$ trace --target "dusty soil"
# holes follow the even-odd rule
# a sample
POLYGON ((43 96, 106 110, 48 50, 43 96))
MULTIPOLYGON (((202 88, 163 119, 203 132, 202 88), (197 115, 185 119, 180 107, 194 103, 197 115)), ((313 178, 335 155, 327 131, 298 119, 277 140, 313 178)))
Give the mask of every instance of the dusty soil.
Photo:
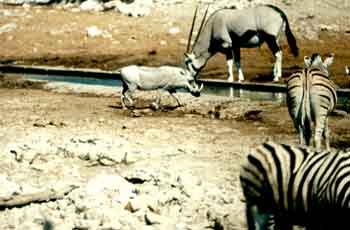
MULTIPOLYGON (((129 64, 160 65, 168 64, 177 65, 182 62, 194 9, 196 5, 194 4, 182 6, 169 6, 168 8, 154 9, 151 16, 139 18, 131 18, 111 11, 105 12, 74 12, 74 8, 62 9, 55 7, 38 6, 24 9, 20 7, 15 8, 7 6, 2 6, 3 10, 13 11, 14 16, 2 17, 0 26, 10 23, 17 23, 16 30, 0 34, 2 49, 0 56, 0 63, 9 63, 43 65, 89 68, 98 68, 106 70, 112 70, 129 64), (107 33, 107 35, 92 38, 87 36, 87 27, 96 26, 107 33), (179 28, 179 33, 173 35, 168 31, 174 27, 179 28)), ((337 84, 341 87, 349 87, 350 83, 345 76, 344 67, 350 63, 350 53, 348 52, 350 44, 350 29, 347 25, 349 20, 346 9, 350 6, 339 3, 336 8, 328 9, 328 15, 335 11, 339 16, 327 17, 327 8, 319 16, 317 10, 304 11, 303 6, 310 3, 306 1, 293 7, 281 6, 291 17, 289 18, 300 48, 300 54, 297 59, 291 55, 285 38, 283 36, 280 42, 284 53, 283 68, 283 75, 285 80, 297 67, 302 67, 304 56, 316 52, 323 54, 335 53, 336 57, 331 71, 337 84), (319 34, 314 41, 305 39, 306 34, 311 32, 319 34)), ((257 49, 242 49, 242 67, 247 79, 255 81, 270 81, 274 59, 266 45, 257 49)), ((226 79, 226 69, 223 55, 218 54, 210 60, 207 66, 202 72, 200 77, 219 78, 226 79)), ((203 15, 204 7, 202 7, 199 15, 203 15)))
MULTIPOLYGON (((102 173, 122 175, 126 179, 125 174, 142 171, 137 179, 141 180, 148 175, 158 178, 157 182, 137 183, 130 180, 130 184, 136 184, 139 194, 145 194, 158 200, 157 206, 149 203, 138 212, 129 207, 125 216, 120 213, 126 207, 123 202, 118 203, 119 211, 103 215, 110 216, 111 228, 100 219, 98 227, 91 227, 93 218, 89 208, 78 208, 75 195, 71 194, 62 201, 46 202, 0 211, 0 229, 41 229, 45 219, 49 220, 59 229, 201 229, 208 227, 218 229, 245 229, 243 206, 238 177, 240 163, 251 147, 268 139, 291 144, 297 144, 297 136, 291 122, 285 105, 278 102, 264 102, 209 96, 194 98, 186 94, 179 94, 187 104, 177 109, 169 98, 164 99, 164 108, 157 112, 147 107, 152 96, 140 97, 137 110, 131 111, 120 109, 119 89, 97 87, 91 92, 71 90, 65 91, 60 87, 17 80, 12 76, 1 76, 0 93, 0 117, 1 177, 20 186, 16 193, 25 193, 52 188, 59 184, 72 183, 83 188, 91 180, 102 173), (156 224, 141 218, 147 210, 165 218, 156 224), (179 193, 163 204, 160 192, 175 190, 179 193), (109 154, 106 162, 92 156, 86 157, 85 153, 96 154, 100 151, 109 154), (180 184, 178 178, 184 178, 180 184)), ((11 32, 0 34, 1 48, 0 59, 2 63, 11 63, 89 68, 114 69, 132 63, 154 65, 180 63, 183 56, 191 11, 180 13, 156 11, 150 18, 130 18, 111 12, 97 13, 77 12, 47 7, 34 7, 26 9, 3 6, 22 15, 2 18, 0 25, 12 22, 17 23, 17 29, 11 32), (109 31, 113 37, 87 38, 86 28, 92 24, 109 31), (167 32, 173 25, 180 28, 180 34, 172 35, 167 32)), ((286 50, 284 61, 284 78, 302 63, 302 57, 316 51, 323 54, 334 52, 337 58, 331 70, 338 85, 348 88, 349 82, 344 73, 344 65, 350 63, 350 36, 346 31, 336 32, 325 31, 320 33, 320 40, 314 41, 298 39, 302 55, 295 60, 286 50)), ((243 50, 242 61, 248 79, 256 81, 270 81, 272 57, 264 45, 259 49, 243 50)), ((331 143, 332 148, 350 148, 350 116, 342 111, 330 117, 331 143)), ((222 56, 216 56, 211 61, 200 76, 214 78, 225 78, 225 67, 222 56)), ((104 210, 106 203, 102 203, 93 210, 104 210)), ((14 191, 4 185, 0 191, 14 191)), ((84 197, 82 190, 77 189, 79 196, 84 197)), ((282 47, 287 50, 285 40, 282 47)))

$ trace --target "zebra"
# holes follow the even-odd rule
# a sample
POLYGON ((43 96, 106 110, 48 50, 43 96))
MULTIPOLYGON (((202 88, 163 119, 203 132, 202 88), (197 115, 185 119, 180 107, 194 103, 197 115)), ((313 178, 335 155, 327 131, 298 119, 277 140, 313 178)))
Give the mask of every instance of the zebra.
POLYGON ((310 149, 304 148, 300 146, 293 146, 269 141, 262 144, 253 149, 247 157, 246 162, 242 164, 240 172, 240 181, 245 199, 247 224, 248 224, 248 230, 263 230, 271 228, 274 223, 274 230, 291 230, 294 225, 304 226, 307 230, 312 229, 327 229, 331 230, 336 229, 349 229, 348 219, 350 216, 350 152, 339 151, 330 153, 329 151, 315 152, 310 149))
POLYGON ((327 150, 330 149, 328 123, 328 115, 334 110, 337 100, 336 86, 329 78, 329 73, 328 68, 333 62, 334 58, 334 54, 332 54, 323 61, 320 55, 315 53, 311 57, 305 56, 304 59, 305 68, 292 74, 287 81, 287 104, 289 113, 294 123, 296 129, 299 133, 299 138, 300 144, 310 145, 311 135, 312 137, 311 127, 312 121, 315 125, 314 141, 317 150, 321 150, 321 138, 324 137, 327 150))
POLYGON ((211 14, 204 26, 204 24, 208 10, 207 9, 203 18, 191 52, 190 51, 190 46, 193 29, 197 13, 198 6, 194 15, 190 32, 184 62, 188 69, 194 74, 198 74, 201 69, 205 66, 208 60, 218 52, 223 53, 226 57, 228 77, 228 81, 233 81, 233 55, 238 74, 239 81, 243 81, 244 77, 240 63, 240 48, 252 48, 260 46, 265 41, 275 58, 275 62, 273 71, 274 81, 278 81, 282 74, 282 52, 278 42, 282 31, 285 27, 285 32, 289 46, 293 55, 298 56, 299 51, 296 40, 291 30, 287 16, 281 9, 273 5, 259 5, 259 6, 239 10, 235 9, 220 9, 211 14))

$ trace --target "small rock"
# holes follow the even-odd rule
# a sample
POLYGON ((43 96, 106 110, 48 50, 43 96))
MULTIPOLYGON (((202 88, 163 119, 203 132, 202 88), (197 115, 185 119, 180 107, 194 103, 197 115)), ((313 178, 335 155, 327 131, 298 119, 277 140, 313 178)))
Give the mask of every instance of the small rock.
POLYGON ((162 225, 166 225, 172 222, 171 221, 171 220, 167 217, 159 215, 149 211, 148 213, 147 211, 144 217, 146 225, 155 225, 157 224, 162 225))
POLYGON ((85 11, 102 11, 104 10, 104 6, 96 0, 88 0, 83 2, 82 2, 80 6, 80 10, 85 11))
POLYGON ((90 37, 94 38, 97 37, 111 38, 112 36, 111 34, 106 31, 102 30, 98 28, 96 27, 98 26, 91 26, 86 29, 87 31, 87 36, 90 37))
POLYGON ((17 28, 17 24, 15 23, 9 23, 7 24, 6 24, 0 27, 0 34, 10 32, 16 29, 17 28))
POLYGON ((149 1, 139 1, 131 3, 126 3, 121 1, 116 3, 115 8, 116 10, 125 15, 127 15, 133 17, 141 17, 146 16, 150 14, 150 8, 151 8, 153 4, 152 0, 147 0, 149 1))
POLYGON ((97 37, 102 35, 103 31, 99 29, 95 26, 92 26, 87 28, 87 33, 88 37, 97 37))
POLYGON ((3 197, 8 197, 12 195, 21 193, 21 187, 17 184, 13 182, 8 179, 8 175, 6 174, 1 174, 0 177, 0 196, 3 197))
POLYGON ((180 31, 181 30, 177 27, 173 27, 169 29, 169 34, 174 35, 179 33, 180 31))

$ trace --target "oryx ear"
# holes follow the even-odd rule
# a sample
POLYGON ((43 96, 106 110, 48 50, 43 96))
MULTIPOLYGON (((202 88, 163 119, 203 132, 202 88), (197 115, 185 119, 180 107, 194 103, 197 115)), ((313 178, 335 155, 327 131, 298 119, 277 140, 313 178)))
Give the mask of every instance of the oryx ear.
POLYGON ((311 65, 311 58, 307 56, 304 56, 304 64, 306 68, 309 68, 311 65))
POLYGON ((188 53, 184 53, 184 56, 187 58, 189 58, 189 54, 188 53))
POLYGON ((334 54, 333 53, 329 55, 331 56, 329 56, 324 60, 323 64, 327 69, 331 64, 332 66, 332 64, 334 60, 334 54))

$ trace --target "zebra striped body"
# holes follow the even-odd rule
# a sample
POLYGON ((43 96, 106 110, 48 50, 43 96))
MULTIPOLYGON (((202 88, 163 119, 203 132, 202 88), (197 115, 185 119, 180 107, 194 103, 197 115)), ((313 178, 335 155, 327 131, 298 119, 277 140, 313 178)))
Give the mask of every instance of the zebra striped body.
POLYGON ((335 108, 337 102, 336 85, 329 79, 328 72, 317 66, 312 66, 308 67, 291 75, 287 81, 287 102, 289 113, 300 136, 300 143, 303 144, 310 145, 310 142, 312 134, 311 129, 312 123, 314 123, 315 129, 314 137, 316 148, 320 151, 321 145, 321 137, 325 137, 326 146, 328 150, 330 149, 328 123, 328 116, 335 108))
POLYGON ((269 221, 271 218, 275 223, 275 229, 282 229, 280 230, 292 229, 292 225, 300 225, 304 226, 308 229, 350 229, 347 220, 350 216, 350 152, 339 152, 330 154, 328 151, 320 152, 312 152, 304 148, 274 143, 275 142, 268 142, 259 146, 251 151, 247 158, 247 162, 242 166, 240 174, 240 179, 244 195, 246 199, 247 217, 249 230, 258 229, 268 229, 269 221))

